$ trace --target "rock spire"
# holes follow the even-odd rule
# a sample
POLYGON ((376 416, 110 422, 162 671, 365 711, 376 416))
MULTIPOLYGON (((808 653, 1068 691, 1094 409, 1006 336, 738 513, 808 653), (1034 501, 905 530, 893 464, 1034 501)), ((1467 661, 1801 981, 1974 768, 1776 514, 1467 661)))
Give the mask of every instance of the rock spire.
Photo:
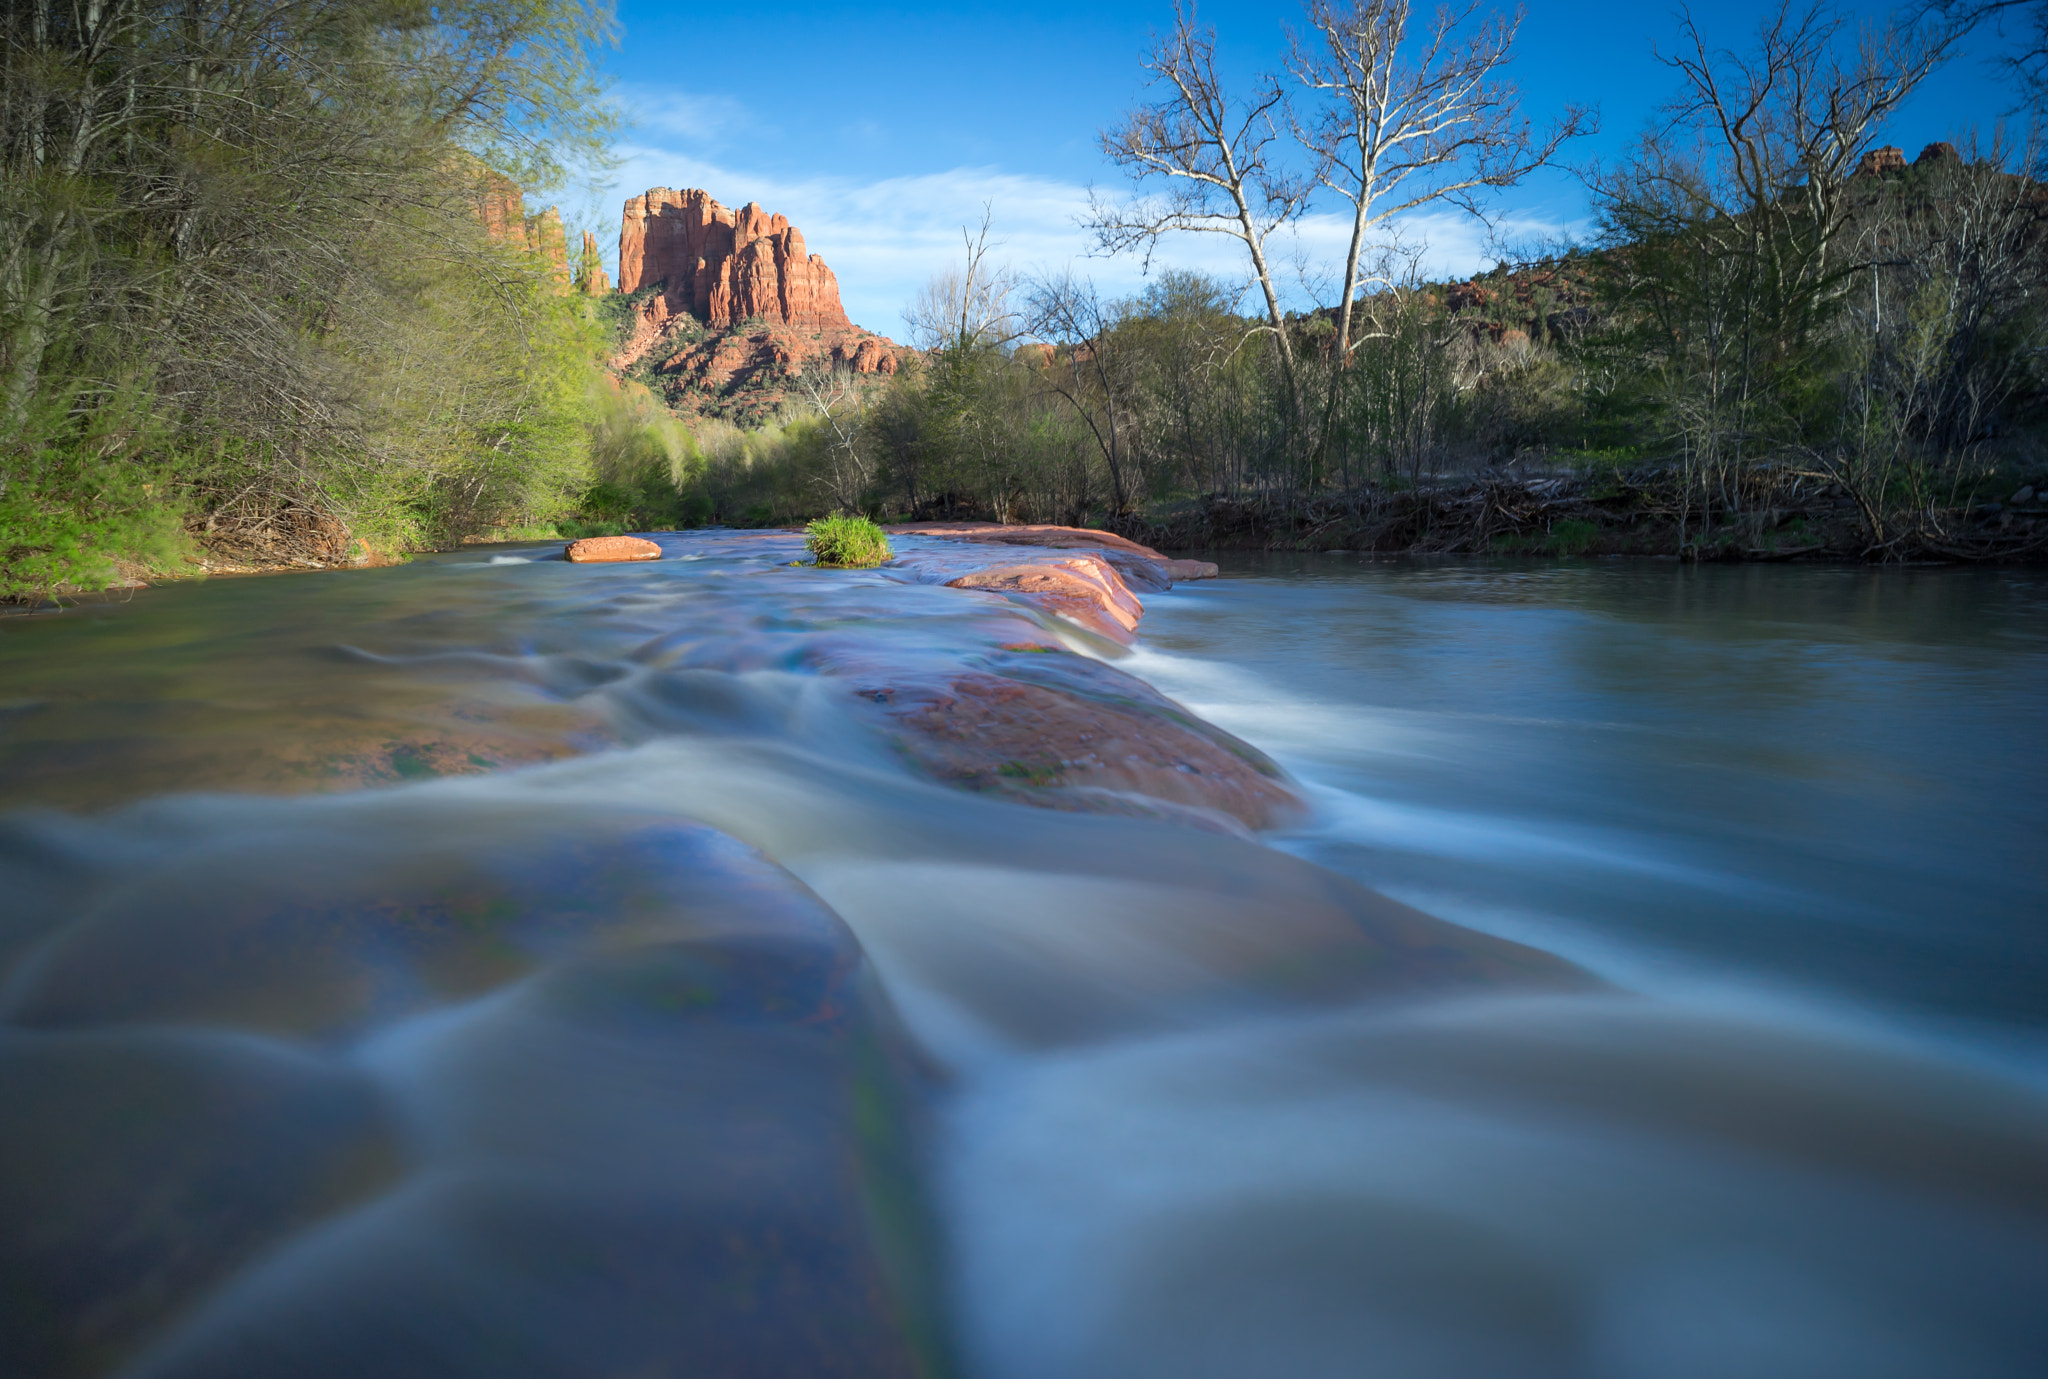
POLYGON ((525 248, 542 260, 557 293, 566 293, 571 289, 572 279, 565 228, 557 206, 530 215, 525 213, 522 188, 503 175, 478 166, 473 191, 475 213, 489 239, 525 248))
POLYGON ((611 290, 611 284, 603 266, 595 236, 586 229, 582 236, 583 241, 576 285, 579 291, 588 296, 601 297, 608 295, 611 290))

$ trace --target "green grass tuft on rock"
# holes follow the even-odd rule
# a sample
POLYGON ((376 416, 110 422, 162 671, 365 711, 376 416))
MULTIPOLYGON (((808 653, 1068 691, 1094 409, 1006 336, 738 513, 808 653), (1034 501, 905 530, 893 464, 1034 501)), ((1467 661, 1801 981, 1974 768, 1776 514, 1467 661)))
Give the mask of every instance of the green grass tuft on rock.
POLYGON ((810 522, 807 529, 807 549, 820 567, 861 568, 876 566, 892 558, 893 553, 885 533, 875 523, 864 517, 837 515, 810 522))

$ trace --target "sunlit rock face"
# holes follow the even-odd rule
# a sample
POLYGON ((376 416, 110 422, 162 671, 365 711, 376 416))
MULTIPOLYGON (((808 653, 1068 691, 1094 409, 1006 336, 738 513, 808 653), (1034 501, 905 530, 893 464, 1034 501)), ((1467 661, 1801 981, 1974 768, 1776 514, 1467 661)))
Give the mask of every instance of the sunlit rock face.
POLYGON ((621 229, 619 291, 630 294, 660 283, 665 315, 689 314, 715 328, 726 328, 750 319, 813 329, 852 329, 841 304, 836 279, 823 260, 809 255, 801 233, 781 214, 769 215, 756 202, 731 211, 702 190, 657 188, 625 202, 621 229))
POLYGON ((556 205, 531 214, 525 212, 522 189, 507 176, 479 167, 475 168, 474 211, 487 237, 499 243, 523 247, 540 259, 556 291, 570 291, 572 280, 565 226, 556 205))
POLYGON ((656 188, 625 202, 621 219, 619 292, 641 295, 629 331, 608 362, 620 373, 651 366, 649 382, 679 414, 705 413, 742 421, 764 418, 789 397, 794 378, 808 369, 821 368, 867 375, 895 373, 905 350, 851 323, 841 304, 837 279, 822 259, 810 254, 800 230, 754 203, 730 211, 703 190, 656 188))
POLYGON ((601 262, 599 249, 595 236, 586 229, 582 234, 582 249, 580 257, 580 267, 576 283, 577 290, 587 296, 602 297, 609 295, 612 290, 610 280, 601 262))

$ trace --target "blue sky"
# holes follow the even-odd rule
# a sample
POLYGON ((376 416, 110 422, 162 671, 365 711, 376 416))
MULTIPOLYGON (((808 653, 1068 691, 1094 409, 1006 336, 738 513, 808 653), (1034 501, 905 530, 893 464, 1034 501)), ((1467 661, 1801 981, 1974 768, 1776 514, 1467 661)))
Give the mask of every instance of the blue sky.
MULTIPOLYGON (((1171 22, 1170 1, 1016 6, 710 6, 665 0, 620 0, 623 46, 609 58, 619 104, 631 122, 611 184, 566 210, 614 244, 621 201, 652 186, 701 187, 731 207, 753 200, 789 216, 838 276, 849 315, 866 327, 902 338, 901 307, 932 272, 959 256, 960 228, 990 206, 1002 256, 1024 270, 1073 264, 1112 292, 1142 284, 1136 262, 1089 259, 1087 238, 1074 224, 1091 183, 1112 191, 1122 184, 1097 151, 1096 133, 1143 96, 1138 63, 1153 28, 1171 22)), ((1580 158, 1618 150, 1673 89, 1654 52, 1676 38, 1675 11, 1661 4, 1531 2, 1510 74, 1538 122, 1571 100, 1600 107, 1603 132, 1577 150, 1580 158)), ((1887 133, 1911 155, 1927 142, 1994 121, 2012 97, 1985 65, 1996 44, 1986 39, 1934 78, 1887 133)), ((1205 3, 1200 15, 1216 27, 1224 60, 1242 80, 1279 65, 1296 4, 1205 3)), ((1571 176, 1547 174, 1506 195, 1500 208, 1518 238, 1553 236, 1585 227, 1586 198, 1571 176)), ((1480 227, 1447 215, 1408 226, 1438 273, 1471 273, 1490 262, 1480 227)), ((1751 0, 1697 6, 1710 40, 1740 48, 1767 8, 1751 0)), ((1312 275, 1340 251, 1348 222, 1312 216, 1288 255, 1312 275)), ((1159 261, 1243 276, 1224 243, 1170 242, 1159 261)))

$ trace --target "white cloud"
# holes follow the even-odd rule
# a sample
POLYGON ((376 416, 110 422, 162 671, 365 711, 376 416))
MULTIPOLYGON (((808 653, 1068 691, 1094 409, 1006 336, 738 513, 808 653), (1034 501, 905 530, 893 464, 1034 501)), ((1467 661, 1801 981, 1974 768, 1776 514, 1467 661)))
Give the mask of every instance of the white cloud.
POLYGON ((624 82, 613 89, 608 101, 628 123, 628 135, 647 135, 659 140, 682 139, 700 146, 719 147, 727 130, 741 127, 759 131, 758 116, 739 101, 720 95, 700 95, 667 88, 624 82))
MULTIPOLYGON (((683 152, 664 139, 626 145, 604 210, 614 226, 622 201, 655 186, 703 188, 728 206, 757 201, 802 229, 808 248, 832 266, 850 318, 872 330, 903 338, 902 308, 933 273, 962 259, 962 227, 979 226, 985 203, 992 213, 992 236, 1002 244, 996 256, 1022 270, 1072 266, 1110 296, 1134 292, 1146 282, 1136 257, 1090 258, 1090 238, 1076 223, 1087 206, 1088 190, 1079 184, 984 166, 866 181, 841 176, 785 177, 702 156, 698 153, 683 152)), ((1276 240, 1269 251, 1292 304, 1333 297, 1349 235, 1349 221, 1333 215, 1308 216, 1286 243, 1276 240)), ((1423 268, 1432 277, 1470 274, 1492 261, 1484 226, 1451 212, 1407 218, 1403 238, 1423 248, 1423 268)), ((1152 268, 1191 268, 1235 283, 1249 276, 1241 247, 1222 235, 1179 235, 1162 242, 1152 268)), ((1505 226, 1512 240, 1553 237, 1570 226, 1533 217, 1519 217, 1505 226)), ((678 128, 698 119, 709 127, 721 118, 713 103, 678 97, 673 109, 678 128)), ((654 132, 654 120, 642 117, 642 132, 654 132)))

